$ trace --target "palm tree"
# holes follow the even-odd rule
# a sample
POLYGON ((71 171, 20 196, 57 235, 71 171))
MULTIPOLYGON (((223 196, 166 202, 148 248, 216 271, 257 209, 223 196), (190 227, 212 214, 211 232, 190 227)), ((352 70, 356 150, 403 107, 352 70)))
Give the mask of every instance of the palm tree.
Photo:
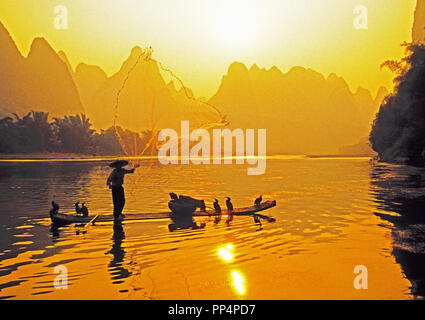
POLYGON ((12 133, 14 122, 13 124, 13 119, 10 117, 6 117, 2 119, 0 119, 0 153, 9 153, 13 152, 13 137, 12 133))
POLYGON ((53 126, 55 134, 57 138, 61 144, 64 151, 81 154, 91 151, 93 134, 95 131, 91 127, 90 119, 83 114, 80 115, 70 116, 66 116, 63 118, 54 118, 53 126))
MULTIPOLYGON (((15 149, 19 152, 40 152, 49 150, 52 134, 51 128, 48 119, 49 114, 44 112, 31 111, 22 118, 15 113, 14 116, 16 121, 13 124, 16 143, 15 149)), ((9 122, 10 127, 10 119, 9 122)))
POLYGON ((122 148, 115 132, 114 126, 109 128, 108 130, 103 130, 99 133, 94 134, 93 139, 93 144, 96 154, 105 155, 111 155, 115 156, 124 154, 122 148))

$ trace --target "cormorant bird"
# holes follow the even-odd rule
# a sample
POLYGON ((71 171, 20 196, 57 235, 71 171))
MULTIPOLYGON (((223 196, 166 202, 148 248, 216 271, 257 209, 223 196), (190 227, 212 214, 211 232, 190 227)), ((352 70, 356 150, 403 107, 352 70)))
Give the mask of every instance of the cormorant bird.
POLYGON ((234 208, 230 197, 227 197, 226 204, 228 211, 230 212, 234 211, 234 208))
POLYGON ((221 209, 221 205, 220 207, 219 202, 216 198, 213 205, 214 205, 215 212, 219 214, 222 212, 221 209))
POLYGON ((261 203, 263 199, 261 194, 260 197, 256 199, 254 203, 255 203, 255 206, 259 206, 261 203))
POLYGON ((81 215, 82 214, 82 210, 79 205, 79 201, 78 200, 75 204, 75 210, 77 215, 81 215))
POLYGON ((84 217, 88 217, 89 214, 88 209, 85 205, 85 203, 82 203, 81 209, 81 213, 83 216, 84 217))
POLYGON ((227 197, 226 204, 228 211, 228 218, 226 222, 228 226, 233 220, 233 213, 234 209, 233 205, 231 201, 231 198, 227 197))
POLYGON ((60 208, 58 204, 54 201, 52 201, 52 209, 50 211, 50 215, 54 215, 57 214, 60 208))

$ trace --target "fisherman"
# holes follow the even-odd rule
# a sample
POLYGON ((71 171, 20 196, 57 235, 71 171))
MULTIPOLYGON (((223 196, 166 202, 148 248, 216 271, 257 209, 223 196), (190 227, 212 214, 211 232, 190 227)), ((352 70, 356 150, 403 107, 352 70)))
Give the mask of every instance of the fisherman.
POLYGON ((88 217, 89 215, 88 209, 85 205, 85 203, 82 203, 81 209, 81 213, 83 216, 84 217, 88 217))
POLYGON ((123 186, 124 182, 124 176, 127 174, 131 174, 135 172, 136 167, 130 170, 126 169, 122 167, 129 165, 128 161, 122 160, 112 162, 109 166, 114 169, 107 180, 108 187, 112 190, 112 194, 114 207, 114 219, 117 220, 125 218, 122 214, 125 204, 125 195, 123 186))

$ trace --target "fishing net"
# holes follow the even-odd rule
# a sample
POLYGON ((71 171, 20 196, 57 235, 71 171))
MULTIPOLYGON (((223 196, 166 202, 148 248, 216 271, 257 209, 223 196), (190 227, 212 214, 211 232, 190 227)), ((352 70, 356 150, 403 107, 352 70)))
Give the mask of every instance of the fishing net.
POLYGON ((135 180, 136 190, 140 180, 158 162, 156 157, 160 146, 158 135, 161 130, 167 128, 175 129, 179 136, 173 143, 180 144, 182 138, 180 134, 181 121, 189 121, 191 131, 198 129, 210 130, 214 128, 229 126, 226 118, 217 107, 201 99, 195 97, 193 93, 175 73, 153 57, 153 49, 149 47, 140 50, 136 59, 132 63, 116 95, 114 111, 114 121, 113 128, 123 152, 133 167, 140 167, 136 171, 135 180), (169 82, 165 82, 168 77, 169 82))

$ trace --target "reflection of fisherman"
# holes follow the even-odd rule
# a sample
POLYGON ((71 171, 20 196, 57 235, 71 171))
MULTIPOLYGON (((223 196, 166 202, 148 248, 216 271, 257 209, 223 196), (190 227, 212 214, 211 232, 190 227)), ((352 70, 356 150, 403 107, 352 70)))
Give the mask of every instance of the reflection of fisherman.
POLYGON ((135 168, 131 170, 124 169, 123 166, 129 165, 127 161, 122 160, 120 161, 116 161, 110 164, 110 167, 114 169, 107 180, 107 184, 112 191, 113 202, 114 206, 114 219, 123 218, 122 212, 124 208, 125 202, 125 195, 123 186, 124 182, 124 178, 125 174, 130 174, 135 172, 135 168))
POLYGON ((125 251, 123 248, 122 244, 125 238, 125 233, 121 221, 115 221, 113 227, 113 231, 114 231, 112 240, 113 240, 112 246, 111 250, 104 254, 112 254, 113 258, 109 264, 109 268, 111 275, 111 279, 114 281, 125 279, 131 276, 131 272, 124 267, 123 264, 125 257, 125 251))

